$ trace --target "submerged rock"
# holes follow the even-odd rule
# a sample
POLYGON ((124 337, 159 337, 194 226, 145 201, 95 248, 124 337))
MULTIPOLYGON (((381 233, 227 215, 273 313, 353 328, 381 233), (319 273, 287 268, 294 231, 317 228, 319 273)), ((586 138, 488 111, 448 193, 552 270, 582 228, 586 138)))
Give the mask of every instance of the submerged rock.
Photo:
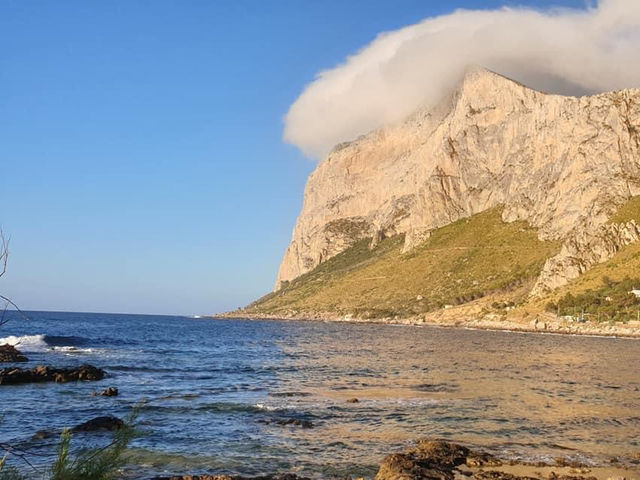
POLYGON ((104 370, 90 365, 84 365, 79 367, 61 368, 56 368, 42 365, 31 369, 13 368, 0 369, 0 385, 14 385, 30 383, 51 382, 63 383, 73 381, 95 381, 103 379, 105 375, 104 370))
POLYGON ((94 391, 93 396, 105 396, 110 397, 119 395, 119 391, 117 387, 108 387, 100 393, 98 395, 98 393, 94 391))
POLYGON ((313 424, 311 421, 298 419, 287 419, 283 420, 277 420, 275 423, 279 425, 286 426, 288 425, 297 426, 308 429, 313 428, 313 424))
POLYGON ((12 345, 8 344, 3 344, 5 345, 0 345, 0 362, 14 363, 15 362, 27 362, 28 358, 12 345))
POLYGON ((301 427, 305 429, 309 429, 313 428, 313 424, 311 421, 307 420, 292 418, 286 419, 262 420, 257 421, 260 423, 280 425, 281 426, 297 426, 301 427))
POLYGON ((38 430, 31 438, 31 440, 42 440, 51 438, 56 436, 59 433, 49 430, 38 430))
POLYGON ((102 417, 97 417, 74 427, 71 431, 76 432, 81 431, 86 432, 106 430, 109 431, 119 430, 125 426, 124 421, 114 416, 100 416, 102 417))

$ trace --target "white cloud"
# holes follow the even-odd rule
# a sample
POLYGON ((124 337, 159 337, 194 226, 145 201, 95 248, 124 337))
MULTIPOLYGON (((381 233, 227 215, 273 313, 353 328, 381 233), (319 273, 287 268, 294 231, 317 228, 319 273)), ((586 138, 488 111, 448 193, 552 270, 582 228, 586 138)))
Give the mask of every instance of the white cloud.
POLYGON ((284 140, 297 146, 309 156, 323 157, 335 144, 352 139, 375 128, 401 120, 421 105, 434 104, 455 85, 468 65, 481 65, 537 89, 553 93, 578 94, 640 86, 640 0, 600 0, 597 5, 580 10, 556 9, 543 12, 524 8, 504 8, 497 10, 459 10, 447 15, 426 19, 419 23, 379 35, 373 42, 335 68, 321 72, 290 107, 285 119, 284 140))

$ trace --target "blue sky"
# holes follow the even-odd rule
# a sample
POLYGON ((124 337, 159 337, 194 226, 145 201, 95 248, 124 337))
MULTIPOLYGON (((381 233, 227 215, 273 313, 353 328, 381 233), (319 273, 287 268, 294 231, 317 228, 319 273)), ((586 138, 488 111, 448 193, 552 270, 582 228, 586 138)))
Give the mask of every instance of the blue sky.
MULTIPOLYGON (((305 180, 316 164, 282 141, 283 115, 319 70, 333 67, 386 30, 392 30, 456 8, 494 8, 506 3, 497 1, 252 1, 116 1, 110 2, 4 0, 0 6, 0 225, 12 239, 9 271, 0 281, 0 291, 9 295, 25 309, 151 313, 211 313, 243 305, 270 290, 300 208, 305 180)), ((581 7, 584 0, 505 2, 512 5, 581 7)))

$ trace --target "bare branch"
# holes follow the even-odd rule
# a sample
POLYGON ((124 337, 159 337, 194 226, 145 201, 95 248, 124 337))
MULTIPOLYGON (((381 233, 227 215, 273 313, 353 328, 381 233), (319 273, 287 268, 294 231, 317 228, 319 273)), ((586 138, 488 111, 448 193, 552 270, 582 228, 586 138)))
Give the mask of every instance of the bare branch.
MULTIPOLYGON (((29 320, 29 317, 12 301, 8 298, 2 295, 0 295, 0 299, 5 301, 5 302, 13 307, 25 320, 29 320)), ((4 322, 4 323, 9 320, 7 318, 4 322)))
POLYGON ((9 254, 9 247, 10 239, 6 238, 2 229, 0 227, 0 277, 2 277, 6 272, 9 254))
POLYGON ((0 443, 0 449, 4 450, 8 454, 10 454, 18 458, 23 461, 29 466, 36 472, 40 474, 42 473, 38 468, 29 461, 25 452, 17 448, 5 443, 0 443))
MULTIPOLYGON (((6 273, 9 255, 9 247, 10 239, 6 237, 2 229, 0 227, 0 278, 6 273)), ((28 316, 10 299, 0 294, 0 300, 5 301, 5 306, 0 318, 0 326, 1 326, 8 322, 10 318, 6 317, 6 313, 9 306, 12 306, 25 320, 29 320, 28 316)))

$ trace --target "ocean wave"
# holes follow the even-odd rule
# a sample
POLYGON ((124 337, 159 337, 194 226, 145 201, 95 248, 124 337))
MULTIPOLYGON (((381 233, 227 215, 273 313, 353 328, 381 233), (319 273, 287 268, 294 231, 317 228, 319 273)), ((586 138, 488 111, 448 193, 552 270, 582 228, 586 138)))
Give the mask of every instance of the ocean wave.
POLYGON ((88 339, 82 337, 70 336, 57 336, 41 334, 35 334, 37 335, 11 336, 0 338, 0 345, 5 344, 9 344, 17 347, 24 352, 34 352, 55 351, 67 354, 82 353, 93 353, 95 349, 89 348, 80 348, 89 343, 88 339))
POLYGON ((7 344, 19 347, 23 351, 42 351, 46 350, 50 347, 45 340, 45 335, 41 334, 37 335, 9 336, 0 339, 0 345, 7 344))

